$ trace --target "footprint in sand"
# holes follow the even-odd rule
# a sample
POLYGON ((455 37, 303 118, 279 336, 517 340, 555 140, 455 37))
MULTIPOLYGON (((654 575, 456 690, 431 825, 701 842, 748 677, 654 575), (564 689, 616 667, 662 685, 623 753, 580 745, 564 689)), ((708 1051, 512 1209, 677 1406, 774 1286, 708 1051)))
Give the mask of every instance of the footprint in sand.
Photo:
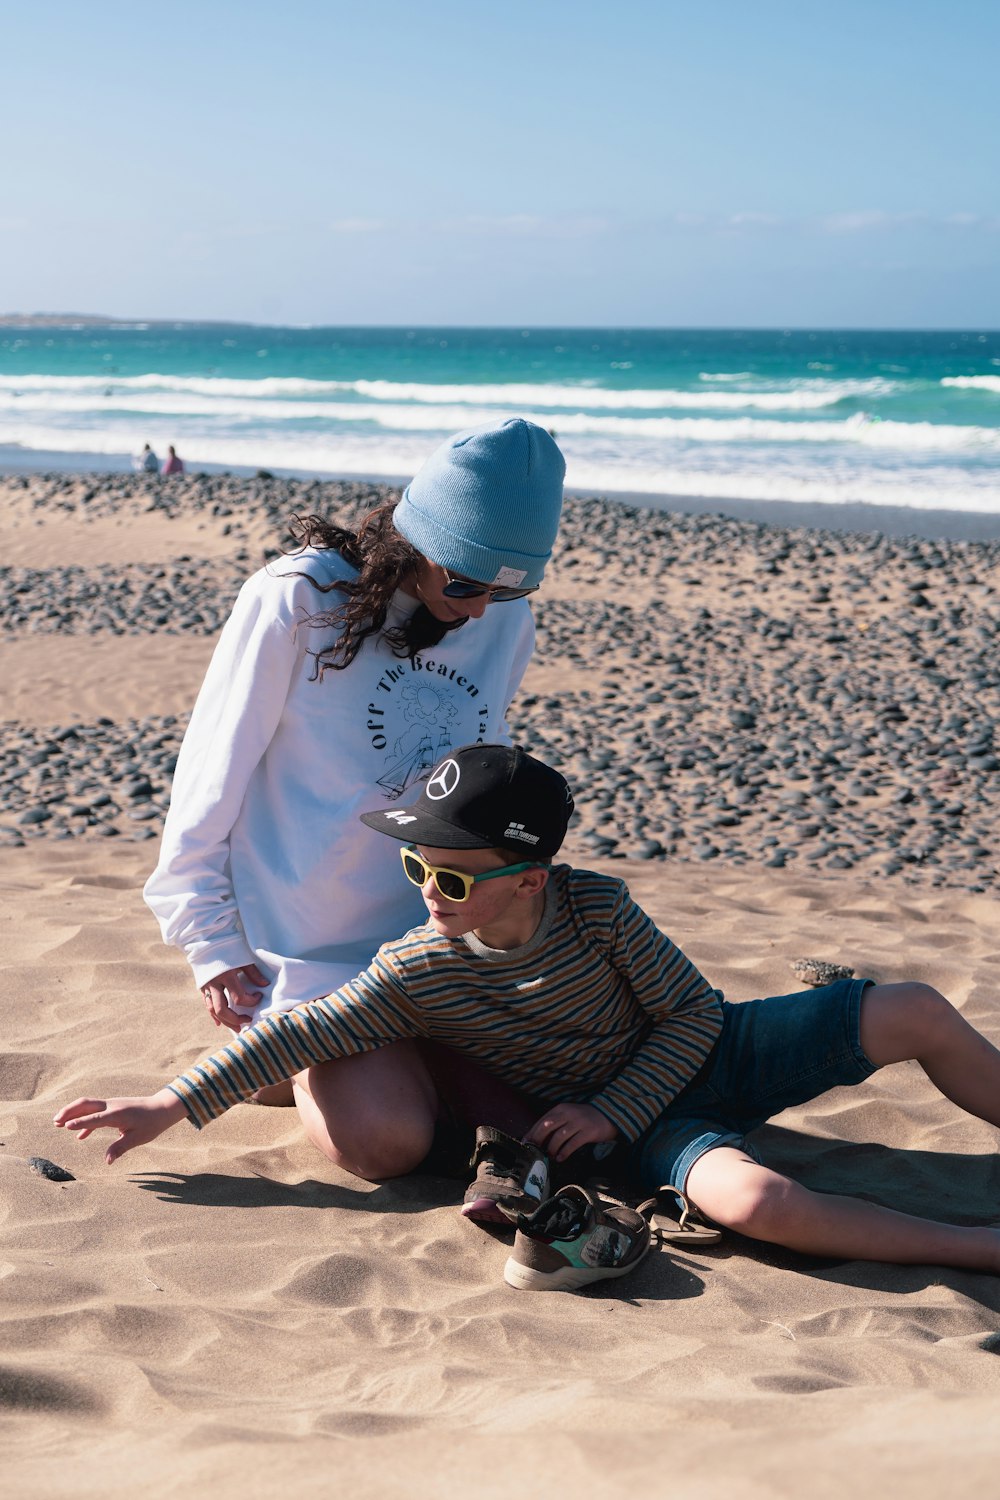
POLYGON ((103 1406, 90 1391, 63 1378, 52 1376, 35 1369, 0 1366, 0 1410, 17 1410, 56 1411, 68 1414, 91 1415, 102 1412, 103 1406))
POLYGON ((784 1394, 800 1395, 816 1393, 820 1391, 841 1388, 844 1382, 829 1378, 812 1375, 795 1375, 775 1374, 755 1376, 752 1381, 753 1385, 760 1390, 784 1394))

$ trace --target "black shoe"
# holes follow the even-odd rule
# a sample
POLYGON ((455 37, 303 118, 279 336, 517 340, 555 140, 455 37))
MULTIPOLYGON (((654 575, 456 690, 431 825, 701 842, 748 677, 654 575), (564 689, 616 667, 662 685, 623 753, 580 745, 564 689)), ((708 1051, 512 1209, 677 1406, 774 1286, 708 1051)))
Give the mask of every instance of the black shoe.
POLYGON ((532 1212, 549 1194, 550 1176, 548 1158, 539 1148, 518 1140, 493 1127, 481 1126, 477 1128, 475 1148, 471 1162, 475 1175, 464 1196, 462 1215, 478 1222, 508 1224, 510 1219, 498 1206, 500 1198, 515 1211, 532 1212))

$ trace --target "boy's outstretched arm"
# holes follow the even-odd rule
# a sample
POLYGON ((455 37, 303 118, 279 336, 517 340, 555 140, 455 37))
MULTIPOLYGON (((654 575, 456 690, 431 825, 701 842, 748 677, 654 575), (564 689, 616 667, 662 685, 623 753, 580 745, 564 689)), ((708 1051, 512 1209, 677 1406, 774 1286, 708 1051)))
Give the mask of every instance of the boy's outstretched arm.
POLYGON ((105 1152, 108 1165, 134 1147, 147 1144, 173 1125, 186 1118, 199 1129, 261 1087, 281 1081, 317 1063, 396 1041, 419 1032, 408 1028, 404 993, 380 985, 374 965, 349 986, 324 999, 267 1017, 239 1035, 222 1051, 201 1061, 156 1094, 142 1098, 101 1100, 90 1098, 78 1099, 55 1115, 54 1125, 75 1131, 81 1140, 97 1129, 118 1129, 120 1136, 105 1152), (386 992, 388 1017, 374 1004, 386 992), (360 1045, 356 1036, 359 1029, 365 1034, 360 1045))
POLYGON ((154 1095, 146 1097, 102 1100, 85 1098, 77 1100, 63 1108, 54 1118, 54 1125, 72 1130, 83 1141, 95 1130, 107 1128, 119 1130, 119 1138, 110 1144, 104 1157, 108 1165, 136 1146, 147 1144, 173 1125, 189 1116, 183 1102, 167 1087, 154 1095))

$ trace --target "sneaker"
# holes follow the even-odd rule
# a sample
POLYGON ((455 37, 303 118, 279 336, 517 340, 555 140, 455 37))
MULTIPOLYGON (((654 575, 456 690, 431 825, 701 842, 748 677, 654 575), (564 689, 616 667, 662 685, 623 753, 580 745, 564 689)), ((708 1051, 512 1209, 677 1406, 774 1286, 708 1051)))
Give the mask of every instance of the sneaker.
POLYGON ((575 1290, 595 1281, 620 1277, 632 1270, 645 1256, 651 1245, 650 1224, 641 1214, 623 1205, 602 1201, 594 1191, 574 1185, 564 1188, 533 1211, 507 1214, 518 1225, 514 1248, 503 1272, 506 1283, 521 1290, 575 1290))
POLYGON ((537 1148, 514 1138, 493 1127, 479 1126, 476 1132, 475 1148, 470 1164, 476 1175, 465 1193, 461 1214, 476 1221, 508 1224, 511 1218, 498 1206, 500 1198, 506 1200, 515 1214, 522 1210, 529 1212, 543 1201, 549 1192, 549 1168, 547 1156, 537 1148))

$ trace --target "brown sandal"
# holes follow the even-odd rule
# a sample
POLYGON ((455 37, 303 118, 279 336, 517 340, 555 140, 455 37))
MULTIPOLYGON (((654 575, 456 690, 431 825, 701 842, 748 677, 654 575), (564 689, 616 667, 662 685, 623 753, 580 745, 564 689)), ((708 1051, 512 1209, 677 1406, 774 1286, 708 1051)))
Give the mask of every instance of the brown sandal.
POLYGON ((657 1194, 638 1205, 636 1211, 650 1222, 652 1234, 662 1243, 676 1246, 687 1245, 700 1245, 705 1246, 718 1244, 722 1238, 722 1231, 701 1221, 697 1210, 692 1206, 684 1193, 670 1184, 660 1188, 657 1194), (667 1212, 662 1206, 662 1199, 671 1194, 681 1201, 682 1208, 679 1219, 675 1221, 666 1216, 667 1212))

